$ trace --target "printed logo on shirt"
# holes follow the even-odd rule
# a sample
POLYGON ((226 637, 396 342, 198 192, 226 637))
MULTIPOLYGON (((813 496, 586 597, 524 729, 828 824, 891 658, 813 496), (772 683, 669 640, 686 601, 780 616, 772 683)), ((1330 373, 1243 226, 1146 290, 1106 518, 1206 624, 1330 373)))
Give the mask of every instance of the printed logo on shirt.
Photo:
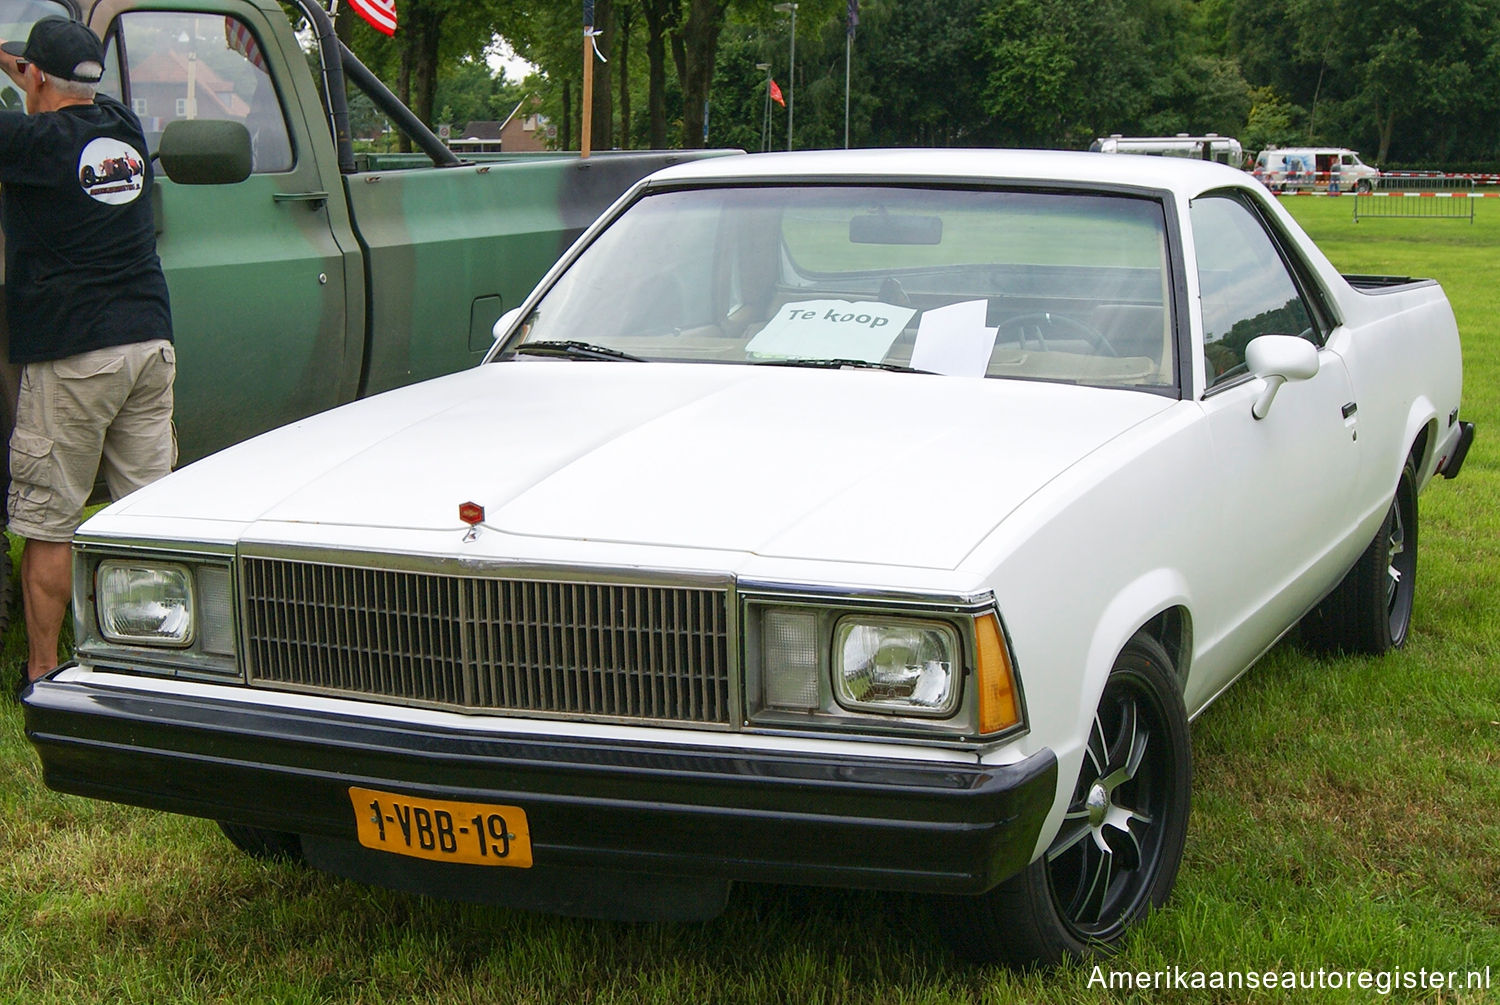
POLYGON ((118 205, 134 201, 144 188, 144 161, 140 152, 133 146, 121 140, 109 137, 99 137, 88 143, 81 154, 79 164, 79 181, 86 193, 96 200, 107 204, 118 205))

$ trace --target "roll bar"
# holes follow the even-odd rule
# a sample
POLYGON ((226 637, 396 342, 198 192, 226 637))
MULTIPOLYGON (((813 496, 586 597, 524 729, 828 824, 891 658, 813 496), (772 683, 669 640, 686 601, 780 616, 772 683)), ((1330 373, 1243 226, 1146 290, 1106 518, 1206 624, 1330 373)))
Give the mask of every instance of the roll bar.
POLYGON ((336 150, 339 169, 342 174, 353 174, 356 169, 351 139, 345 82, 345 74, 404 132, 440 167, 458 166, 463 162, 353 54, 338 38, 331 18, 317 0, 291 0, 313 27, 318 45, 324 104, 336 150))

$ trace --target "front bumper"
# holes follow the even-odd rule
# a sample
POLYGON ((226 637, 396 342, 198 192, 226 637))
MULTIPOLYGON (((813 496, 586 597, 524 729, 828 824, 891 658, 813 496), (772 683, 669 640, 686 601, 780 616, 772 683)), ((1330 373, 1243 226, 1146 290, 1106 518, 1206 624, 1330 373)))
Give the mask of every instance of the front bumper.
POLYGON ((588 737, 498 733, 361 715, 356 702, 339 711, 235 699, 230 688, 149 689, 112 676, 108 684, 52 678, 36 683, 24 701, 27 734, 40 756, 47 785, 59 791, 302 835, 313 864, 419 892, 486 900, 473 885, 496 873, 612 873, 950 893, 981 893, 1028 864, 1056 791, 1057 763, 1050 750, 1006 766, 696 746, 588 737), (531 871, 437 864, 359 848, 348 789, 353 785, 419 797, 520 806, 529 819, 535 866, 531 871))

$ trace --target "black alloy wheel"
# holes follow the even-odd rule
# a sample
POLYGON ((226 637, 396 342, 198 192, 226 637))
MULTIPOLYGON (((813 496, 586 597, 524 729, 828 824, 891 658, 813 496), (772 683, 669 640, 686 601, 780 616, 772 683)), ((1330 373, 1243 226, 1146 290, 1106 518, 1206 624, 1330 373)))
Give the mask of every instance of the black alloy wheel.
POLYGON ((1048 850, 1023 871, 979 897, 949 897, 938 903, 938 921, 956 953, 974 962, 1001 962, 1016 966, 1052 965, 1117 948, 1133 924, 1165 901, 1174 885, 1185 843, 1191 788, 1191 755, 1188 725, 1181 692, 1167 653, 1153 637, 1139 632, 1122 649, 1108 678, 1091 724, 1082 766, 1061 825, 1048 850))
POLYGON ((1389 509, 1372 540, 1339 585, 1304 618, 1299 630, 1304 644, 1316 652, 1380 655, 1404 645, 1410 630, 1418 571, 1418 533, 1419 525, 1415 460, 1408 459, 1402 470, 1389 509))
POLYGON ((1109 679, 1092 726, 1081 773, 1059 834, 1045 855, 1048 882, 1060 918, 1079 942, 1111 942, 1117 940, 1126 925, 1150 909, 1169 843, 1178 838, 1187 808, 1187 793, 1178 789, 1167 710, 1142 666, 1131 666, 1140 655, 1127 650, 1109 679))

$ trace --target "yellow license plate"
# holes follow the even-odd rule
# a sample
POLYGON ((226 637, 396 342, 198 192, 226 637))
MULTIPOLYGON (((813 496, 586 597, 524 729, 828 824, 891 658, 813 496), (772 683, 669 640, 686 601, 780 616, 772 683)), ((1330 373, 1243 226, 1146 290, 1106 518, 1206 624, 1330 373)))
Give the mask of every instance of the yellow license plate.
POLYGON ((524 812, 520 807, 421 798, 351 786, 348 791, 355 813, 359 842, 365 847, 434 861, 528 868, 533 864, 528 822, 524 812))

